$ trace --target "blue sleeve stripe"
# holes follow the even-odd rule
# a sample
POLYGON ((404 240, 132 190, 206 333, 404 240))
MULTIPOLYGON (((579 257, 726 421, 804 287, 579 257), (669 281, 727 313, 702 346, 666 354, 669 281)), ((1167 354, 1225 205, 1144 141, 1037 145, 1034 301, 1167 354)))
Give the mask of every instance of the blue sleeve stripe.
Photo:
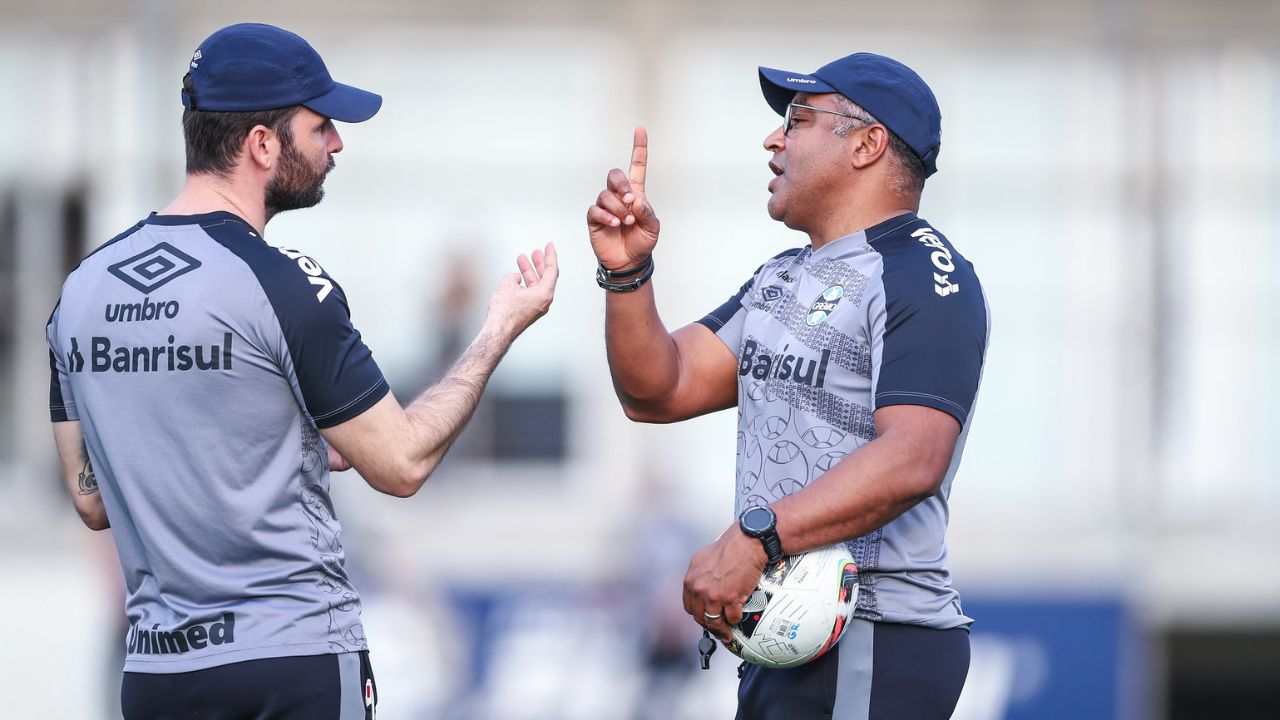
POLYGON ((345 406, 321 415, 313 415, 313 420, 319 428, 326 428, 335 426, 360 415, 381 400, 390 390, 388 383, 381 377, 379 381, 358 396, 345 406))
POLYGON ((57 357, 51 348, 49 352, 50 373, 51 377, 50 384, 50 397, 49 408, 52 422, 64 422, 71 419, 67 411, 61 388, 60 375, 57 365, 57 357))
POLYGON ((963 425, 967 421, 968 409, 946 398, 928 393, 897 391, 881 392, 875 396, 876 408, 897 405, 919 405, 931 407, 951 415, 963 425))

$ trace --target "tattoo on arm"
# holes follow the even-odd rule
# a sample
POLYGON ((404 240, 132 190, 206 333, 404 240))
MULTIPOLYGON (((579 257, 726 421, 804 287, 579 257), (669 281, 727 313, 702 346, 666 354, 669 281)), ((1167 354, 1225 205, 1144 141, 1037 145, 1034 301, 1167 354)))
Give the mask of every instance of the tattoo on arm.
POLYGON ((86 460, 83 467, 78 476, 79 495, 89 495, 99 492, 98 482, 90 461, 86 460))

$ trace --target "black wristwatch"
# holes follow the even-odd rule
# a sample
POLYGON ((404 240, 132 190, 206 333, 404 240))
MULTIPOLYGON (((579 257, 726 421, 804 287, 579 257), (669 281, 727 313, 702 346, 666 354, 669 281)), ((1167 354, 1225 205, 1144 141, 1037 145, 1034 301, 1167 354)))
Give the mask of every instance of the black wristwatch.
POLYGON ((769 507, 761 506, 757 506, 746 509, 739 517, 739 527, 746 536, 760 539, 768 557, 768 563, 772 565, 777 563, 783 559, 784 554, 779 537, 776 530, 776 515, 769 507))

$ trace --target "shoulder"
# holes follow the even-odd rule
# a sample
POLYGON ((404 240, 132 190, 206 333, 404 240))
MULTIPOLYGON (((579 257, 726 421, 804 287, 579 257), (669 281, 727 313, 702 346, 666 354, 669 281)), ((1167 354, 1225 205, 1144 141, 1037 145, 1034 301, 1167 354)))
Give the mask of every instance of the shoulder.
POLYGON ((789 282, 793 279, 786 276, 787 271, 791 268, 800 260, 806 248, 798 247, 782 251, 760 265, 737 293, 736 298, 745 304, 749 301, 745 298, 749 294, 757 295, 764 291, 766 285, 781 276, 785 282, 789 282))
POLYGON ((736 316, 753 302, 747 295, 760 291, 761 283, 777 273, 784 272, 800 257, 805 248, 798 247, 782 251, 759 266, 746 281, 726 302, 698 321, 714 332, 719 333, 736 316))
POLYGON ((329 311, 340 311, 343 316, 347 314, 346 299, 339 285, 313 257, 296 249, 270 245, 248 225, 236 218, 224 218, 201 223, 201 228, 215 241, 236 256, 252 272, 279 315, 316 314, 317 309, 324 316, 329 311))
POLYGON ((982 303, 982 290, 973 266, 954 246, 945 235, 923 219, 914 217, 884 230, 877 235, 868 237, 868 244, 880 255, 882 263, 882 278, 886 301, 909 300, 914 304, 937 305, 942 301, 950 300, 952 305, 965 306, 982 303))
POLYGON ((913 218, 876 237, 868 235, 868 243, 880 254, 883 267, 879 277, 883 299, 872 318, 874 331, 882 340, 877 365, 875 400, 877 409, 890 405, 924 405, 950 414, 963 426, 967 421, 976 394, 987 347, 990 326, 984 294, 971 265, 940 231, 920 218, 913 218))
POLYGON ((786 282, 791 282, 794 276, 788 278, 787 271, 803 260, 804 254, 807 248, 803 247, 789 249, 779 253, 760 265, 739 291, 739 296, 744 296, 754 285, 757 291, 766 283, 780 277, 786 282))
POLYGON ((115 248, 118 243, 133 235, 145 226, 146 220, 141 220, 113 237, 106 242, 91 251, 77 263, 64 280, 60 289, 59 295, 47 324, 52 324, 56 317, 63 300, 69 293, 76 295, 76 280, 82 276, 82 268, 93 267, 96 261, 110 256, 110 250, 115 248))
POLYGON ((78 262, 68 275, 64 284, 69 283, 80 272, 81 268, 98 260, 108 257, 117 244, 133 235, 147 225, 145 219, 136 223, 89 252, 78 262))
POLYGON ((757 268, 755 276, 759 276, 788 267, 794 264, 801 254, 805 251, 806 247, 795 247, 783 251, 774 256, 757 268))

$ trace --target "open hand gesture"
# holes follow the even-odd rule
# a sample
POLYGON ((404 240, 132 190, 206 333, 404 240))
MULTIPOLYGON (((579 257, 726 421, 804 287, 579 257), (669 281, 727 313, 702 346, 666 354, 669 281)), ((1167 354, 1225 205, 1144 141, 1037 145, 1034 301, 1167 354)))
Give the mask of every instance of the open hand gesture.
POLYGON ((608 173, 605 190, 600 193, 595 204, 588 209, 587 222, 593 251, 605 268, 612 271, 630 269, 644 262, 652 253, 658 238, 660 223, 645 194, 645 183, 648 155, 648 136, 644 127, 636 127, 629 173, 625 175, 620 169, 614 168, 608 173))
POLYGON ((547 243, 544 249, 534 249, 527 258, 523 253, 517 259, 518 272, 510 273, 504 277, 490 300, 487 322, 496 324, 498 331, 513 340, 548 311, 553 299, 559 272, 556 250, 552 243, 547 243))

